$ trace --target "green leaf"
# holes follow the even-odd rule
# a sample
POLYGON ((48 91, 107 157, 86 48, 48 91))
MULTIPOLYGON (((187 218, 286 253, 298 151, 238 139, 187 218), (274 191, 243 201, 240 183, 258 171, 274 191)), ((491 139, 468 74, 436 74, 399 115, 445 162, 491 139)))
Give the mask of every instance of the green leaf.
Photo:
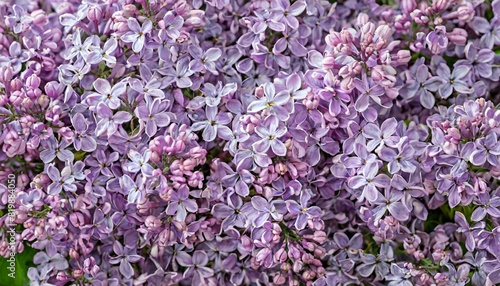
POLYGON ((74 160, 77 161, 81 161, 85 158, 86 152, 84 151, 78 151, 74 153, 74 160))
POLYGON ((30 281, 27 276, 28 271, 30 267, 34 267, 33 259, 34 255, 39 251, 25 245, 23 252, 15 255, 13 264, 15 265, 15 271, 13 272, 7 268, 11 265, 10 258, 6 258, 0 257, 0 277, 2 277, 2 285, 11 285, 20 286, 29 285, 30 281))

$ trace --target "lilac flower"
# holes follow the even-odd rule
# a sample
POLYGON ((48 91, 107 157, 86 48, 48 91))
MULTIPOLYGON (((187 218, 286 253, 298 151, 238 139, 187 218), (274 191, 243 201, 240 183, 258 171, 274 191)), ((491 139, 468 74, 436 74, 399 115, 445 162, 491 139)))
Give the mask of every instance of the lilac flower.
POLYGON ((376 163, 371 163, 362 168, 362 175, 357 175, 353 177, 348 180, 348 187, 355 189, 363 188, 362 193, 357 199, 362 200, 365 198, 370 202, 374 202, 380 194, 377 188, 384 188, 388 186, 390 182, 390 178, 384 174, 378 174, 379 169, 376 163))
POLYGON ((415 164, 413 163, 414 151, 408 142, 408 140, 399 143, 398 149, 399 153, 398 153, 391 148, 383 147, 380 150, 380 158, 388 163, 388 170, 391 174, 395 174, 401 171, 407 173, 411 173, 415 172, 416 168, 415 164))
POLYGON ((470 156, 470 162, 477 166, 482 166, 488 161, 491 165, 496 166, 500 163, 498 161, 498 157, 500 154, 500 145, 497 140, 497 135, 493 132, 488 134, 485 138, 481 138, 477 140, 475 144, 476 150, 474 150, 470 156))
POLYGON ((435 103, 435 96, 431 93, 437 91, 444 82, 442 78, 434 76, 429 78, 429 71, 426 65, 423 64, 418 67, 416 71, 415 80, 407 84, 402 95, 405 98, 410 99, 416 96, 418 96, 423 107, 429 109, 433 107, 435 103))
POLYGON ((135 53, 139 53, 142 49, 145 43, 146 34, 150 33, 152 29, 152 23, 150 20, 146 20, 141 26, 136 19, 132 17, 128 19, 127 24, 131 31, 128 32, 121 37, 123 41, 128 43, 132 43, 132 49, 135 53))
POLYGON ((369 107, 370 99, 379 105, 385 107, 382 103, 380 98, 385 92, 383 87, 374 83, 364 74, 363 75, 362 80, 355 78, 354 81, 354 87, 358 90, 360 94, 358 99, 356 100, 355 107, 358 112, 364 112, 369 107))
POLYGON ((283 214, 286 213, 286 203, 281 200, 274 200, 270 203, 262 197, 258 196, 254 196, 251 200, 251 205, 256 212, 251 214, 250 219, 251 219, 255 227, 260 227, 271 217, 277 221, 281 221, 283 218, 283 214))
POLYGON ((489 194, 487 193, 479 195, 479 199, 478 202, 480 206, 480 207, 476 208, 472 214, 471 219, 472 221, 477 222, 478 222, 484 219, 487 214, 495 218, 499 218, 500 216, 500 197, 495 196, 491 198, 489 194))
POLYGON ((363 128, 363 134, 365 138, 369 140, 367 143, 367 150, 371 152, 378 147, 380 148, 385 145, 393 148, 397 147, 399 139, 395 134, 397 123, 395 118, 386 119, 380 126, 373 123, 366 124, 363 128))
POLYGON ((392 247, 388 243, 383 243, 380 248, 380 252, 378 256, 371 254, 362 254, 361 256, 362 264, 357 267, 356 269, 362 277, 369 277, 375 271, 376 275, 378 279, 384 279, 390 273, 389 264, 391 262, 394 260, 394 252, 392 247))
POLYGON ((297 29, 291 29, 290 31, 288 27, 283 33, 284 37, 280 38, 275 44, 273 48, 273 53, 278 54, 283 53, 288 47, 291 53, 298 57, 302 57, 306 56, 308 51, 303 44, 299 40, 305 36, 309 31, 310 32, 307 26, 302 25, 297 29))
POLYGON ((120 98, 126 91, 126 83, 122 82, 117 83, 112 88, 108 81, 104 79, 99 78, 94 81, 93 86, 97 92, 92 93, 88 94, 86 100, 89 105, 95 106, 102 102, 106 104, 109 108, 114 110, 119 108, 121 104, 121 100, 120 98))
POLYGON ((177 87, 182 88, 186 88, 191 87, 193 83, 189 77, 195 73, 191 68, 191 64, 188 57, 183 57, 178 60, 176 65, 176 69, 170 68, 171 67, 157 71, 163 74, 171 77, 171 81, 176 83, 177 87))
POLYGON ((221 164, 220 168, 222 168, 226 171, 226 175, 222 179, 222 181, 227 188, 231 187, 234 189, 235 193, 242 197, 248 196, 249 192, 249 185, 253 183, 254 177, 250 171, 243 169, 238 172, 234 172, 233 169, 226 164, 221 164))
POLYGON ((181 222, 185 221, 188 212, 194 213, 199 209, 195 200, 189 199, 189 189, 187 186, 183 186, 176 192, 172 192, 171 198, 168 206, 165 212, 169 215, 175 215, 175 220, 181 222))
POLYGON ((229 113, 217 113, 218 109, 215 107, 206 106, 206 114, 207 120, 203 121, 195 122, 191 128, 195 131, 199 130, 204 129, 202 135, 204 140, 208 142, 215 140, 216 137, 219 130, 223 130, 220 132, 226 133, 230 132, 229 128, 225 125, 230 123, 232 119, 232 115, 229 113))
POLYGON ((471 67, 471 73, 478 79, 483 78, 487 78, 491 77, 493 73, 492 68, 492 64, 494 60, 495 55, 493 51, 489 49, 480 49, 475 42, 469 42, 466 46, 464 51, 465 53, 466 59, 458 60, 453 66, 458 66, 465 65, 471 67))
POLYGON ((82 60, 78 60, 73 64, 64 64, 58 67, 59 71, 59 81, 66 85, 70 85, 82 80, 84 76, 90 72, 91 68, 90 64, 86 63, 82 60))
POLYGON ((455 211, 455 218, 454 216, 455 221, 459 227, 456 232, 462 233, 466 236, 466 241, 465 245, 467 249, 468 250, 472 252, 476 247, 476 242, 477 234, 483 229, 484 229, 485 222, 480 222, 475 225, 476 226, 471 227, 462 213, 457 211, 456 213, 455 211))
POLYGON ((59 144, 57 141, 52 135, 45 143, 47 149, 40 152, 40 158, 45 164, 52 162, 56 157, 62 161, 74 161, 74 154, 68 150, 64 150, 71 144, 63 140, 59 144))
POLYGON ((48 194, 52 195, 56 195, 60 193, 63 189, 69 192, 76 192, 77 188, 75 184, 74 185, 75 179, 71 174, 71 170, 68 166, 63 168, 61 172, 53 165, 55 164, 50 164, 47 168, 47 174, 52 181, 47 190, 48 194))
POLYGON ((156 79, 156 78, 151 75, 150 75, 149 79, 146 78, 146 76, 142 76, 142 80, 135 78, 131 78, 129 81, 130 87, 134 90, 146 96, 146 98, 153 99, 160 99, 160 100, 165 98, 165 96, 164 92, 160 89, 158 88, 160 87, 162 83, 156 79), (144 85, 145 80, 148 80, 144 85))
POLYGON ((223 219, 221 226, 221 230, 226 230, 232 227, 236 227, 243 228, 247 226, 247 220, 246 216, 242 213, 241 209, 243 205, 242 199, 238 194, 233 193, 228 195, 227 204, 222 203, 218 203, 213 206, 212 211, 213 216, 217 218, 223 219))
POLYGON ((119 264, 119 271, 124 277, 129 278, 134 275, 134 270, 131 263, 139 262, 142 258, 141 256, 136 254, 135 250, 128 247, 127 246, 123 247, 119 241, 115 241, 113 244, 113 251, 117 256, 111 256, 109 263, 112 264, 119 264))
POLYGON ((114 66, 116 63, 116 57, 112 56, 111 54, 117 49, 118 43, 115 38, 111 38, 106 41, 102 49, 98 47, 91 48, 92 50, 87 56, 85 59, 87 63, 93 64, 97 64, 103 61, 109 66, 114 66))
POLYGON ((179 252, 177 256, 177 260, 179 264, 187 268, 184 273, 184 277, 193 277, 192 284, 195 285, 203 285, 207 283, 205 279, 214 275, 212 268, 206 267, 209 260, 206 252, 199 250, 194 251, 192 256, 190 256, 184 252, 179 252))
POLYGON ((481 43, 484 43, 487 48, 493 49, 494 45, 500 45, 500 26, 498 26, 496 22, 492 21, 492 24, 489 23, 488 20, 482 17, 476 17, 470 22, 471 27, 478 33, 482 34, 481 39, 481 43))
POLYGON ((87 59, 91 52, 91 48, 94 41, 95 41, 96 37, 91 36, 86 39, 82 45, 82 43, 80 30, 77 30, 72 36, 72 46, 64 52, 63 51, 62 56, 67 60, 72 60, 76 57, 77 61, 82 61, 82 59, 87 59))
POLYGON ((157 127, 165 127, 170 124, 171 116, 173 117, 173 114, 165 111, 167 109, 168 101, 162 101, 157 98, 152 100, 146 97, 146 105, 141 105, 136 108, 135 113, 138 118, 142 120, 146 123, 146 133, 149 137, 153 137, 157 132, 157 127))
POLYGON ((293 200, 287 200, 286 203, 288 211, 292 214, 297 216, 296 220, 294 225, 297 230, 301 230, 305 228, 307 224, 308 218, 321 217, 322 213, 321 209, 316 206, 308 206, 311 198, 310 190, 303 190, 300 196, 300 204, 293 200))
POLYGON ((113 226, 109 223, 108 222, 102 209, 96 209, 92 217, 92 224, 86 225, 81 228, 83 232, 90 235, 95 238, 100 239, 105 239, 112 230, 113 226))
POLYGON ((467 66, 462 65, 460 66, 456 66, 451 73, 447 64, 441 63, 438 67, 436 72, 439 77, 445 80, 443 84, 439 87, 438 91, 441 97, 447 99, 452 93, 454 89, 457 93, 465 94, 469 94, 473 92, 469 87, 467 83, 463 80, 468 74, 471 69, 467 66))
POLYGON ((43 252, 38 252, 33 258, 33 263, 37 264, 38 265, 47 265, 51 268, 58 270, 66 270, 69 266, 68 262, 60 253, 56 253, 56 254, 50 257, 46 253, 42 251, 43 252))
POLYGON ((89 125, 82 113, 76 113, 71 119, 72 124, 75 130, 75 135, 73 143, 75 150, 79 151, 82 150, 86 152, 90 152, 94 151, 97 147, 97 143, 96 141, 88 130, 89 129, 89 125))
POLYGON ((306 6, 305 2, 301 1, 295 1, 291 6, 289 0, 275 0, 271 1, 272 13, 273 18, 275 18, 275 21, 280 21, 286 23, 290 28, 294 29, 298 29, 299 25, 299 22, 296 17, 298 16, 305 10, 306 6))
POLYGON ((5 17, 5 21, 8 27, 12 27, 14 29, 12 29, 15 34, 20 34, 24 29, 26 25, 32 22, 32 18, 27 15, 25 11, 21 5, 14 4, 12 7, 13 13, 13 15, 10 15, 5 17))
POLYGON ((410 270, 407 269, 395 263, 392 263, 390 269, 391 274, 390 274, 385 278, 390 281, 392 281, 387 284, 389 286, 411 286, 414 284, 410 281, 411 275, 410 270))
POLYGON ((130 150, 128 153, 128 156, 131 161, 132 162, 128 162, 123 165, 123 169, 128 172, 135 173, 141 171, 141 173, 150 178, 153 174, 154 169, 153 168, 148 162, 150 159, 151 155, 151 151, 149 150, 145 150, 142 155, 138 152, 134 150, 130 150))
POLYGON ((280 139, 287 131, 286 127, 279 127, 279 122, 278 117, 272 115, 265 119, 262 125, 255 128, 255 131, 262 139, 252 144, 257 152, 265 153, 271 148, 274 153, 278 156, 285 156, 287 151, 286 147, 280 139))
POLYGON ((167 36, 174 40, 176 40, 180 35, 180 30, 184 24, 184 20, 181 16, 177 15, 177 17, 172 11, 168 11, 163 18, 163 29, 159 33, 164 32, 167 36))
POLYGON ((436 26, 434 30, 428 34, 426 38, 426 42, 428 46, 430 51, 434 54, 439 54, 447 50, 448 44, 448 38, 446 34, 446 28, 447 27, 439 25, 441 26, 436 26))
POLYGON ((450 283, 454 283, 452 285, 457 285, 465 286, 470 281, 469 274, 470 270, 470 266, 466 263, 462 264, 456 269, 454 265, 449 263, 444 265, 447 267, 449 271, 448 274, 449 278, 448 278, 450 283))
POLYGON ((135 183, 129 175, 125 174, 122 178, 121 176, 119 183, 125 194, 127 194, 127 200, 130 204, 131 203, 139 204, 142 200, 144 197, 144 195, 145 177, 140 175, 137 176, 135 181, 135 183))
POLYGON ((230 94, 235 92, 238 86, 234 83, 227 84, 223 86, 221 82, 219 81, 216 86, 210 83, 206 83, 202 89, 201 90, 205 96, 205 101, 207 106, 213 107, 217 107, 219 105, 223 98, 230 94))
POLYGON ((190 55, 194 58, 190 63, 190 69, 194 71, 202 71, 203 68, 215 75, 219 74, 216 68, 215 62, 221 57, 222 53, 221 49, 215 48, 211 48, 203 53, 202 49, 197 46, 193 45, 189 47, 189 51, 190 55))
POLYGON ((32 267, 29 268, 27 275, 30 280, 30 286, 54 286, 56 285, 46 282, 50 276, 51 271, 52 272, 53 268, 48 265, 44 265, 39 269, 32 267))
POLYGON ((114 162, 118 160, 119 156, 118 152, 113 152, 108 154, 103 150, 98 150, 93 155, 86 158, 85 163, 86 165, 91 167, 92 172, 100 173, 105 176, 112 177, 114 176, 110 169, 114 162))
POLYGON ((22 64, 29 60, 30 57, 28 51, 22 49, 21 44, 18 42, 12 42, 9 48, 9 56, 0 56, 0 66, 10 66, 12 69, 12 73, 16 74, 20 72, 22 67, 22 64))
POLYGON ((387 210, 395 218, 400 221, 405 221, 409 219, 409 211, 404 205, 401 201, 404 195, 404 193, 400 191, 396 190, 390 190, 390 188, 385 188, 385 195, 383 196, 379 195, 373 203, 376 207, 372 210, 374 214, 376 219, 381 219, 387 210))
POLYGON ((259 112, 263 110, 268 110, 277 116, 281 120, 286 120, 288 117, 288 112, 283 107, 290 99, 290 95, 286 92, 280 92, 276 94, 274 84, 270 83, 266 83, 263 87, 264 87, 264 97, 250 103, 247 109, 249 113, 254 113, 259 112))
POLYGON ((97 123, 95 132, 97 136, 102 134, 106 134, 109 136, 113 134, 117 131, 117 125, 130 121, 132 119, 132 115, 125 111, 119 111, 114 115, 110 109, 105 103, 101 102, 97 105, 96 112, 96 121, 97 123), (101 120, 97 120, 98 117, 101 120))

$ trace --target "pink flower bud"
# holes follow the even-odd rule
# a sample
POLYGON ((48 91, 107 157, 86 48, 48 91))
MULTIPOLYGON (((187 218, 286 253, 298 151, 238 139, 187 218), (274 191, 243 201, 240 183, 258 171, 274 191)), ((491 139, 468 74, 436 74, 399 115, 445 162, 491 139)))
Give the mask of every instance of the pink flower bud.
POLYGON ((47 16, 44 10, 39 9, 34 11, 33 11, 30 16, 31 16, 33 23, 33 24, 41 26, 45 25, 47 21, 47 16))
POLYGON ((10 86, 12 91, 19 91, 23 88, 23 84, 20 79, 16 78, 17 79, 13 79, 10 83, 10 86))
POLYGON ((297 273, 301 271, 304 265, 305 264, 301 261, 299 260, 295 260, 297 261, 294 261, 293 265, 292 270, 297 273))
POLYGON ((458 15, 458 19, 464 22, 468 22, 472 20, 474 18, 475 14, 474 7, 472 3, 467 1, 463 1, 460 5, 457 10, 458 15))
POLYGON ((7 86, 8 84, 11 80, 13 75, 12 72, 12 68, 9 66, 4 66, 0 67, 0 82, 7 86))
POLYGON ((365 24, 369 22, 369 16, 365 13, 359 13, 358 17, 357 18, 357 24, 359 27, 363 27, 365 24))
POLYGON ((83 270, 79 269, 75 269, 77 270, 73 270, 72 274, 74 278, 78 278, 77 279, 83 276, 84 275, 83 270))
POLYGON ((401 8, 403 13, 407 15, 414 11, 415 10, 417 5, 415 1, 416 0, 403 0, 400 2, 400 6, 401 8))
POLYGON ((288 256, 286 250, 283 248, 281 248, 275 253, 274 258, 274 259, 276 263, 282 263, 288 259, 288 256))
POLYGON ((447 36, 450 41, 457 45, 465 45, 467 42, 468 33, 464 29, 458 28, 454 28, 452 32, 447 33, 447 36))
POLYGON ((376 28, 375 33, 377 35, 381 38, 385 40, 389 39, 392 35, 392 31, 390 27, 387 25, 381 25, 376 28))
POLYGON ((284 276, 283 273, 279 272, 273 277, 273 280, 274 284, 278 285, 282 285, 285 284, 286 280, 285 274, 284 276))

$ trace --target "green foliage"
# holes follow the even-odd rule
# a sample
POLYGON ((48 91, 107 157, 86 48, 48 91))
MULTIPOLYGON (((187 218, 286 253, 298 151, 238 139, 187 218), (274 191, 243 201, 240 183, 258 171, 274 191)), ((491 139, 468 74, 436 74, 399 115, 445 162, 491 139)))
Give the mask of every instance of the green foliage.
POLYGON ((20 286, 29 285, 30 280, 27 278, 28 268, 36 266, 32 263, 34 255, 39 251, 25 245, 23 252, 15 255, 15 272, 14 278, 11 278, 10 273, 13 273, 7 268, 11 265, 7 258, 0 257, 0 269, 1 285, 7 285, 20 286))

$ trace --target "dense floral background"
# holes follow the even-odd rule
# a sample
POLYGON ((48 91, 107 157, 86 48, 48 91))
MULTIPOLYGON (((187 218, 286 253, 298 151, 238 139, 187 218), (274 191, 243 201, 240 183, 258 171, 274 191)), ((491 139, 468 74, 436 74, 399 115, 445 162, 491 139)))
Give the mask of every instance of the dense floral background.
POLYGON ((15 252, 18 262, 15 284, 29 281, 31 285, 478 285, 500 285, 500 108, 500 0, 338 0, 140 0, 2 0, 0 6, 0 253, 5 259, 15 252), (13 173, 16 179, 14 196, 6 183, 13 173), (16 208, 10 221, 10 205, 16 208))

